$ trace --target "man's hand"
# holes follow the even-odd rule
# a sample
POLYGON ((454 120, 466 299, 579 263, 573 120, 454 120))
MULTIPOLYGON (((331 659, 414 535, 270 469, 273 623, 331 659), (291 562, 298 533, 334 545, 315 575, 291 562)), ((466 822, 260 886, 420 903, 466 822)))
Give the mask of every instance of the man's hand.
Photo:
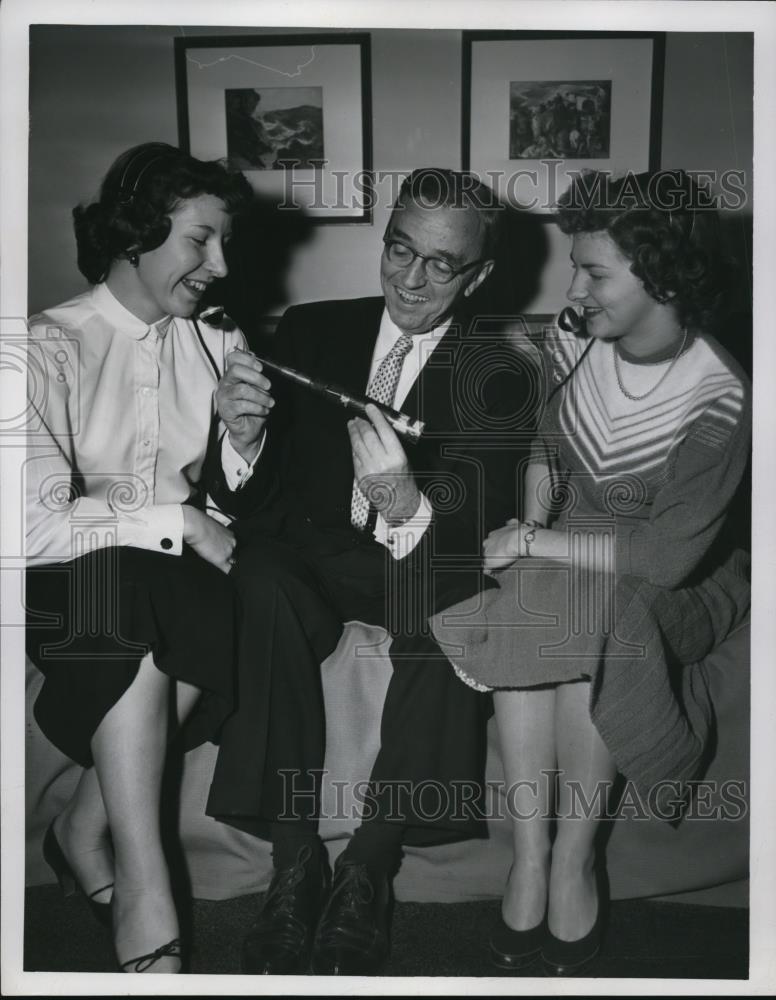
POLYGON ((247 462, 252 462, 257 454, 266 419, 275 401, 269 393, 271 386, 269 379, 263 374, 261 362, 252 354, 236 349, 227 356, 225 373, 219 383, 216 393, 216 402, 219 415, 227 428, 232 446, 247 462))
POLYGON ((519 521, 515 519, 510 519, 505 526, 490 532, 483 544, 483 564, 484 572, 489 575, 515 562, 519 556, 519 521))
POLYGON ((182 507, 184 520, 183 540, 203 558, 225 573, 229 573, 234 563, 233 555, 236 544, 233 532, 197 508, 185 503, 182 507))
POLYGON ((377 407, 371 404, 366 407, 369 421, 359 418, 349 421, 348 426, 351 442, 355 477, 362 492, 390 524, 402 524, 415 515, 420 504, 420 493, 410 469, 405 452, 396 433, 377 407))

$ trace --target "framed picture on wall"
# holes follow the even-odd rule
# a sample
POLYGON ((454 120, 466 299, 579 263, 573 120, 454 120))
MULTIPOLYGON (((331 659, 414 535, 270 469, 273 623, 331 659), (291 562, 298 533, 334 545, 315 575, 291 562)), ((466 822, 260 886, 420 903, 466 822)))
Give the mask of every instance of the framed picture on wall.
POLYGON ((463 33, 462 68, 462 166, 490 184, 505 201, 550 220, 550 210, 575 173, 587 168, 618 173, 659 168, 664 54, 664 34, 659 32, 604 32, 472 31, 463 33))
POLYGON ((255 190, 283 206, 303 208, 312 221, 323 223, 371 223, 373 181, 372 172, 370 35, 350 33, 344 34, 249 35, 175 38, 175 51, 179 144, 200 159, 224 158, 243 171, 255 190))

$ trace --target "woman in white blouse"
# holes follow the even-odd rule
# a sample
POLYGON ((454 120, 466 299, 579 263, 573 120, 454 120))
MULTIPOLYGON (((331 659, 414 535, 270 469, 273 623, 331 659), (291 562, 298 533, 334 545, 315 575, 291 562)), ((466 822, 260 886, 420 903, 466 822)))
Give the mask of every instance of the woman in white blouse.
POLYGON ((229 574, 236 540, 218 511, 207 507, 203 468, 209 441, 228 481, 238 476, 240 461, 225 437, 219 450, 212 398, 229 350, 246 345, 241 333, 202 326, 193 319, 209 283, 225 275, 224 247, 234 215, 251 199, 247 181, 216 163, 203 163, 167 144, 149 143, 127 151, 109 168, 96 203, 74 210, 79 266, 92 289, 30 319, 29 368, 31 429, 27 465, 27 652, 46 677, 35 707, 36 720, 52 743, 85 768, 74 795, 46 833, 43 852, 65 890, 80 887, 100 920, 112 924, 117 963, 125 971, 179 972, 182 964, 180 931, 160 836, 160 790, 168 742, 177 720, 187 748, 213 736, 233 705, 232 655, 235 605, 229 574))

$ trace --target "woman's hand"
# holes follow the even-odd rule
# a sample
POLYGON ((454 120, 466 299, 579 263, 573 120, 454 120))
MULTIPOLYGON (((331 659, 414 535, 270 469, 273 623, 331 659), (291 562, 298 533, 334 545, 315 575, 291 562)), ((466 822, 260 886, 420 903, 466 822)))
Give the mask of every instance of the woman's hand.
POLYGON ((182 505, 184 523, 183 540, 201 557, 215 566, 223 572, 228 574, 234 563, 233 555, 236 544, 236 540, 231 530, 201 511, 187 504, 182 505))
POLYGON ((489 575, 515 562, 519 556, 520 535, 519 521, 511 518, 504 527, 494 530, 488 535, 483 544, 483 564, 484 572, 489 575))
POLYGON ((226 371, 219 383, 215 396, 219 416, 229 431, 229 440, 237 452, 248 462, 252 462, 258 452, 266 420, 274 404, 274 399, 270 394, 271 384, 268 378, 262 374, 263 368, 261 362, 249 352, 235 349, 226 356, 226 371))

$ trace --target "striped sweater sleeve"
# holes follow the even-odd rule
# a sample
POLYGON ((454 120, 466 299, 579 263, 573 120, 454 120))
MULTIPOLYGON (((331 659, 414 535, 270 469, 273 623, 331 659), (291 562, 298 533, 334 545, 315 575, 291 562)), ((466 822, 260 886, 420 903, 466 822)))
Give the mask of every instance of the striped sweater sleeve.
POLYGON ((683 586, 710 548, 721 528, 728 508, 744 475, 750 452, 751 416, 748 394, 739 384, 716 398, 696 417, 673 452, 669 479, 655 497, 648 521, 636 526, 617 525, 617 572, 643 577, 657 586, 673 589, 683 586))

